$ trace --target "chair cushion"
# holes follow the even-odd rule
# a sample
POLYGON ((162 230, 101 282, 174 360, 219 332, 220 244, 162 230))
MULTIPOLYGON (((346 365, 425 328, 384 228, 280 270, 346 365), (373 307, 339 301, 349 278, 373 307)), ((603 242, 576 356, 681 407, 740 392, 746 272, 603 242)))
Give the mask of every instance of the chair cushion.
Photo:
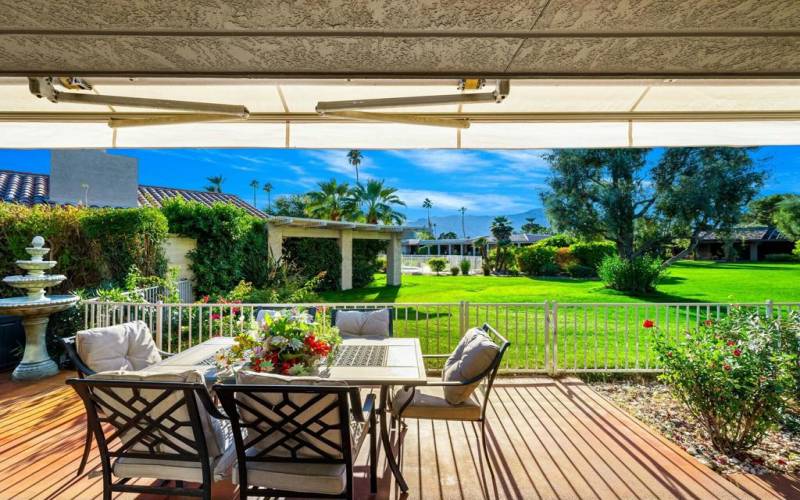
MULTIPOLYGON (((248 462, 247 471, 249 485, 301 493, 309 493, 337 495, 343 492, 346 487, 346 466, 342 464, 285 463, 267 462, 248 462)), ((233 474, 233 484, 239 484, 238 472, 233 474)))
POLYGON ((419 386, 413 392, 413 398, 408 406, 399 413, 403 407, 412 396, 412 389, 400 389, 395 394, 392 401, 392 410, 396 415, 405 418, 415 418, 445 420, 461 420, 472 421, 480 419, 481 409, 480 403, 474 394, 469 395, 461 404, 451 404, 446 400, 443 386, 419 386))
MULTIPOLYGON (((446 361, 442 374, 443 381, 450 382, 463 382, 471 379, 486 371, 496 358, 499 351, 498 347, 483 330, 474 328, 468 331, 453 353, 446 361)), ((467 400, 481 381, 477 381, 471 384, 456 386, 447 386, 444 390, 445 397, 450 404, 459 404, 467 400)))
MULTIPOLYGON (((289 430, 312 419, 319 420, 330 428, 321 435, 326 439, 322 440, 307 432, 300 432, 297 436, 299 440, 291 439, 285 442, 286 446, 307 443, 321 451, 315 450, 309 446, 301 445, 297 453, 302 458, 342 458, 342 453, 334 447, 341 443, 341 423, 338 412, 335 408, 324 410, 338 398, 333 394, 322 398, 292 418, 283 428, 289 430), (318 418, 320 412, 325 413, 318 418)), ((249 385, 296 385, 347 386, 345 382, 316 377, 290 377, 281 375, 240 370, 237 374, 237 383, 249 385)), ((257 413, 277 422, 295 413, 289 405, 282 405, 277 408, 270 407, 281 402, 282 395, 276 394, 260 394, 257 399, 244 393, 237 393, 236 398, 257 413)), ((273 432, 254 444, 256 450, 265 450, 283 438, 285 434, 278 432, 273 432)), ((293 393, 289 398, 294 406, 301 407, 307 404, 315 395, 308 393, 293 393)), ((268 451, 268 456, 274 457, 291 456, 289 449, 280 445, 268 451)), ((247 423, 255 421, 256 416, 239 406, 240 419, 247 423)), ((270 430, 270 424, 263 421, 255 425, 265 433, 270 430)), ((318 432, 317 425, 312 425, 310 430, 318 432)), ((245 446, 249 445, 246 439, 245 446)))
POLYGON ((112 326, 96 328, 77 332, 76 337, 76 347, 79 356, 88 367, 97 372, 120 370, 139 370, 145 368, 161 361, 160 355, 147 325, 142 321, 136 321, 112 326))
MULTIPOLYGON (((92 375, 90 379, 102 380, 125 381, 187 383, 205 384, 204 375, 196 370, 186 370, 178 367, 172 368, 165 367, 157 372, 137 372, 125 371, 103 372, 92 375)), ((230 427, 227 423, 211 417, 198 400, 198 407, 205 437, 209 456, 214 459, 222 455, 232 443, 230 427)), ((105 405, 124 416, 132 416, 135 410, 143 408, 147 402, 161 395, 161 391, 153 389, 139 391, 141 400, 137 400, 132 404, 134 411, 126 402, 134 396, 131 388, 116 388, 112 391, 120 400, 98 391, 94 393, 105 405)), ((183 398, 180 393, 174 393, 160 401, 151 411, 150 415, 154 418, 164 414, 183 398)), ((163 438, 170 445, 160 445, 158 451, 165 453, 176 453, 176 448, 193 452, 192 448, 183 442, 165 434, 163 438)), ((175 419, 185 423, 189 421, 188 409, 185 404, 169 413, 175 419)), ((191 426, 183 426, 175 431, 180 435, 193 441, 194 435, 191 426)), ((141 443, 136 443, 130 448, 137 451, 150 452, 149 448, 141 443)), ((130 430, 121 436, 122 441, 128 441, 139 432, 130 430)))
MULTIPOLYGON (((147 478, 173 480, 179 480, 202 483, 203 479, 200 462, 152 459, 145 459, 124 457, 116 460, 113 466, 113 472, 116 477, 123 478, 147 478)), ((235 448, 232 442, 232 434, 228 433, 230 440, 228 448, 223 455, 210 459, 210 467, 214 481, 222 480, 230 477, 231 471, 236 462, 235 448)))
POLYGON ((340 331, 343 336, 347 335, 360 337, 369 336, 386 337, 390 336, 390 310, 387 308, 373 311, 358 311, 338 310, 336 313, 336 326, 340 331))

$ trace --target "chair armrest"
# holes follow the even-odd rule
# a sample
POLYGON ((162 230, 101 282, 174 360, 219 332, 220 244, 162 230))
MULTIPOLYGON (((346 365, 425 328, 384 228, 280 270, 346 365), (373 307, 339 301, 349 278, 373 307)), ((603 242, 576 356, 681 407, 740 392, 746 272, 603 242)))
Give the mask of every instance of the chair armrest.
POLYGON ((168 358, 175 355, 177 353, 170 353, 159 349, 158 351, 159 355, 163 358, 168 358))
POLYGON ((451 356, 448 354, 431 354, 427 355, 423 355, 422 358, 425 359, 433 359, 448 358, 451 356))

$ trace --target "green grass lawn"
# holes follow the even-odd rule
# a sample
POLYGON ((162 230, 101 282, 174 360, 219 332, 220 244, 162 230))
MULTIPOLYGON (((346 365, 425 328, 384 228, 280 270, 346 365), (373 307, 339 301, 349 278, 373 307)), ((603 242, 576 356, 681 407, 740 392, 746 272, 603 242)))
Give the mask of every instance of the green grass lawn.
POLYGON ((605 288, 597 280, 535 279, 525 277, 443 276, 403 276, 402 287, 387 287, 382 275, 370 287, 342 292, 325 292, 322 297, 325 302, 395 302, 394 335, 420 338, 424 352, 446 353, 452 350, 466 327, 488 322, 512 341, 512 347, 506 357, 507 368, 543 370, 546 366, 546 335, 556 335, 558 345, 555 354, 560 369, 637 368, 657 368, 657 361, 653 348, 655 331, 641 327, 644 319, 656 320, 659 331, 676 340, 707 319, 714 319, 726 314, 726 306, 700 306, 705 302, 732 304, 737 303, 800 302, 800 265, 776 263, 735 263, 731 264, 685 261, 672 266, 657 293, 639 297, 631 297, 605 288), (554 316, 558 326, 545 328, 544 309, 541 305, 514 305, 514 303, 540 303, 546 300, 560 303, 554 316), (428 303, 457 303, 462 300, 470 303, 465 325, 460 325, 459 307, 455 305, 424 305, 428 303), (584 305, 590 303, 624 303, 633 307, 584 305), (699 305, 670 306, 659 305, 667 302, 694 303, 699 305))
POLYGON ((331 302, 393 302, 402 303, 471 301, 479 303, 528 302, 542 302, 546 300, 562 302, 600 302, 760 302, 770 299, 776 302, 800 302, 800 265, 780 263, 723 263, 684 261, 673 265, 656 293, 639 297, 632 297, 604 288, 601 282, 594 280, 516 277, 456 276, 422 276, 404 275, 402 287, 386 287, 384 275, 378 275, 375 282, 368 287, 341 292, 326 292, 322 294, 323 300, 331 302))

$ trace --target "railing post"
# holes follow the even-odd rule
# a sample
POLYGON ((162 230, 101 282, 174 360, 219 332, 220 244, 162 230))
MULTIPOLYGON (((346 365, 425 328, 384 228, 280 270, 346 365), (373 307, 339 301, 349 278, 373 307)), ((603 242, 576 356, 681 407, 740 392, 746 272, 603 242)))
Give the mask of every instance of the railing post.
POLYGON ((466 332, 469 317, 469 302, 465 301, 461 301, 459 304, 459 341, 462 335, 466 332))
POLYGON ((771 299, 767 299, 769 300, 766 300, 766 318, 768 319, 772 319, 773 317, 774 310, 773 306, 773 302, 771 299))
POLYGON ((551 308, 552 313, 551 332, 551 375, 554 376, 558 374, 558 358, 557 354, 558 348, 558 303, 554 301, 551 308))
POLYGON ((160 350, 164 350, 162 342, 163 322, 163 312, 162 314, 163 303, 162 301, 158 301, 155 306, 156 308, 156 343, 160 350))
POLYGON ((544 320, 544 365, 543 367, 547 373, 551 373, 551 364, 550 359, 551 355, 550 330, 550 313, 549 302, 545 299, 544 304, 543 318, 544 320))

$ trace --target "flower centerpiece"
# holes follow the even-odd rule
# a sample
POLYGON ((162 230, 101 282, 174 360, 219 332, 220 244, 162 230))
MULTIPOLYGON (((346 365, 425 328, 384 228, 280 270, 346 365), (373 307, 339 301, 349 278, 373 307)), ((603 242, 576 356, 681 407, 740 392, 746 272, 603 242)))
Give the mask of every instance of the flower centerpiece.
POLYGON ((341 341, 339 329, 331 325, 323 309, 319 321, 313 321, 309 315, 297 309, 287 309, 266 315, 262 325, 258 325, 251 317, 248 321, 248 325, 235 339, 234 345, 228 350, 222 350, 217 353, 216 360, 217 367, 223 372, 229 371, 236 367, 240 367, 257 372, 264 372, 298 376, 312 374, 341 341))

